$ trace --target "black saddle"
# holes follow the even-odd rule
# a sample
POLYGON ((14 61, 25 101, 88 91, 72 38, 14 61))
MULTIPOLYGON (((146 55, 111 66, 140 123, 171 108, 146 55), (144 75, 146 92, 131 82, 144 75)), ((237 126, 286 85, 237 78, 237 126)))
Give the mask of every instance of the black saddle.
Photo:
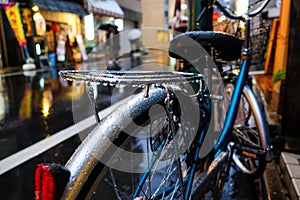
POLYGON ((204 48, 199 47, 199 44, 206 49, 209 47, 213 47, 218 53, 220 58, 226 61, 230 61, 238 59, 241 57, 242 40, 241 40, 234 36, 226 33, 221 32, 209 31, 192 31, 190 32, 182 33, 174 37, 174 38, 170 43, 169 50, 169 54, 171 57, 188 60, 191 59, 195 59, 200 56, 201 52, 204 48))

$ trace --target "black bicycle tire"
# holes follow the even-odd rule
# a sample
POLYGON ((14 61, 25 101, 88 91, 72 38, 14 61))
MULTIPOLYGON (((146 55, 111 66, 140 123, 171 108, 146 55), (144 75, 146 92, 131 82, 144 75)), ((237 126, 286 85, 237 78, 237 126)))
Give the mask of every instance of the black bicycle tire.
MULTIPOLYGON (((100 138, 97 138, 97 132, 103 128, 107 125, 111 124, 116 123, 116 120, 121 120, 117 117, 120 117, 119 113, 122 112, 118 109, 122 109, 122 104, 109 115, 112 117, 107 117, 102 120, 91 132, 84 140, 74 153, 66 164, 66 168, 71 172, 71 176, 65 188, 63 195, 61 199, 82 199, 80 192, 84 186, 85 183, 87 183, 89 175, 95 173, 101 175, 106 167, 99 162, 92 154, 91 149, 93 149, 94 145, 99 145, 107 150, 109 147, 105 142, 105 140, 101 141, 100 138), (114 122, 110 122, 113 118, 114 122)), ((152 98, 145 98, 142 93, 136 94, 127 99, 124 104, 131 102, 135 105, 139 105, 135 102, 142 102, 141 99, 146 99, 143 102, 144 107, 140 106, 141 108, 145 108, 154 104, 164 101, 166 95, 165 90, 160 88, 150 89, 149 93, 152 98)), ((109 132, 105 135, 103 137, 117 138, 121 131, 119 127, 115 125, 114 129, 109 132)), ((137 111, 132 113, 137 116, 137 115, 141 114, 142 110, 137 111)), ((97 180, 96 179, 91 181, 93 182, 97 180)), ((105 151, 105 149, 102 150, 105 151)))
MULTIPOLYGON (((266 119, 259 103, 253 91, 250 87, 251 86, 246 85, 243 90, 243 94, 246 98, 247 101, 254 116, 254 118, 258 127, 258 130, 261 143, 262 141, 261 148, 263 148, 266 152, 266 154, 269 149, 269 135, 268 137, 269 132, 267 124, 266 119)), ((259 165, 253 174, 247 174, 253 178, 257 178, 261 177, 266 168, 267 163, 266 158, 267 155, 264 156, 259 163, 259 165)))
MULTIPOLYGON (((86 197, 90 197, 93 195, 92 188, 104 177, 107 172, 108 168, 100 162, 96 160, 90 161, 90 165, 94 165, 90 172, 84 174, 88 177, 86 180, 81 180, 76 183, 76 179, 82 177, 84 168, 80 166, 81 158, 85 156, 83 154, 82 156, 80 151, 84 151, 82 146, 86 146, 90 143, 84 141, 77 151, 75 152, 70 160, 65 166, 71 171, 71 177, 69 182, 64 192, 62 199, 90 199, 86 197), (76 176, 72 175, 72 169, 81 170, 76 176), (74 182, 75 179, 75 184, 74 182)), ((160 89, 162 90, 158 92, 159 94, 155 101, 152 103, 147 103, 146 110, 151 107, 154 103, 163 103, 166 95, 165 90, 160 89)), ((102 124, 106 124, 105 117, 101 123, 97 126, 99 130, 102 124)), ((126 137, 120 139, 120 144, 126 140, 126 137)), ((144 98, 142 94, 137 94, 134 96, 140 96, 144 98)), ((150 99, 152 94, 151 91, 156 90, 155 88, 150 91, 150 99)), ((137 98, 132 96, 131 100, 135 100, 137 98)), ((118 111, 115 110, 114 114, 118 115, 118 111)), ((88 137, 87 140, 91 140, 88 137)), ((113 134, 116 135, 116 133, 113 134)), ((154 99, 156 98, 151 98, 154 99)), ((145 119, 140 119, 143 120, 145 119)), ((111 136, 114 137, 116 136, 111 136)))
MULTIPOLYGON (((266 123, 264 114, 260 107, 261 107, 253 91, 250 87, 249 85, 245 85, 244 89, 243 90, 242 97, 247 101, 247 105, 249 105, 250 111, 250 112, 253 116, 258 129, 258 132, 259 140, 261 143, 261 148, 267 151, 269 148, 269 141, 268 128, 267 123, 266 123)), ((255 170, 253 172, 249 173, 244 172, 243 170, 238 167, 240 172, 255 179, 256 178, 261 177, 261 176, 265 170, 267 162, 265 157, 266 158, 266 154, 264 158, 260 159, 259 163, 255 170)), ((225 85, 228 84, 234 84, 225 81, 225 85)), ((234 159, 232 161, 236 162, 234 159)))

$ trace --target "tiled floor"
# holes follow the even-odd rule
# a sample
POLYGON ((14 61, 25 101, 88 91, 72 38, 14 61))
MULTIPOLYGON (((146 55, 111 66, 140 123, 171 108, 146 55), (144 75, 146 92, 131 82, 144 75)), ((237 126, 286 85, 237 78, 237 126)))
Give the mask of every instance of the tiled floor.
POLYGON ((286 186, 289 192, 292 199, 292 200, 296 200, 300 199, 300 155, 298 154, 291 153, 287 152, 282 152, 280 158, 280 165, 283 171, 284 175, 284 179, 286 183, 286 186))

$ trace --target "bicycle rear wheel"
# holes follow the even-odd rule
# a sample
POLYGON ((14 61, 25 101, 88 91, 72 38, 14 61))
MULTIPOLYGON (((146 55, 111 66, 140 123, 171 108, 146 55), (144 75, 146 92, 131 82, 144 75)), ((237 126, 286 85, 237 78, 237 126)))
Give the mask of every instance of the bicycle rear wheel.
MULTIPOLYGON (((243 88, 243 93, 241 98, 238 112, 233 131, 233 140, 237 147, 234 151, 233 156, 233 160, 236 165, 241 172, 248 175, 252 176, 254 178, 260 177, 264 171, 266 166, 266 157, 269 152, 270 145, 270 141, 267 123, 266 123, 264 115, 256 98, 251 88, 247 85, 243 88)), ((225 93, 226 97, 225 102, 230 102, 231 93, 232 93, 234 86, 232 83, 226 83, 225 86, 225 93)))
POLYGON ((145 99, 142 93, 137 94, 130 98, 126 103, 129 109, 129 113, 127 117, 120 118, 124 110, 120 108, 112 113, 109 118, 103 119, 100 123, 85 140, 69 161, 66 166, 71 171, 71 178, 64 192, 63 199, 137 199, 141 198, 152 199, 183 199, 186 179, 188 178, 190 161, 188 150, 194 139, 197 133, 199 122, 199 118, 195 118, 191 119, 191 116, 199 116, 199 107, 190 97, 183 92, 177 92, 176 96, 186 103, 180 105, 181 111, 189 114, 185 120, 182 116, 180 125, 171 129, 168 116, 164 106, 166 95, 165 90, 156 88, 149 91, 149 97, 145 99))

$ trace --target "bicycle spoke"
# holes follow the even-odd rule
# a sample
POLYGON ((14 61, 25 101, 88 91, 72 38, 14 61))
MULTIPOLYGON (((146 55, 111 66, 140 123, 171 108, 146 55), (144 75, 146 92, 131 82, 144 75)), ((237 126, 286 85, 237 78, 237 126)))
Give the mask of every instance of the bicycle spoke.
POLYGON ((114 190, 116 196, 118 200, 122 200, 119 194, 119 190, 118 190, 115 178, 111 168, 109 168, 109 172, 112 180, 112 186, 114 190))
POLYGON ((241 143, 243 143, 254 146, 259 147, 259 144, 258 146, 257 142, 259 139, 256 132, 252 131, 252 136, 255 136, 255 140, 253 142, 253 139, 250 139, 247 134, 244 133, 247 132, 249 133, 250 129, 249 130, 245 129, 234 129, 234 135, 240 139, 241 139, 241 143))

